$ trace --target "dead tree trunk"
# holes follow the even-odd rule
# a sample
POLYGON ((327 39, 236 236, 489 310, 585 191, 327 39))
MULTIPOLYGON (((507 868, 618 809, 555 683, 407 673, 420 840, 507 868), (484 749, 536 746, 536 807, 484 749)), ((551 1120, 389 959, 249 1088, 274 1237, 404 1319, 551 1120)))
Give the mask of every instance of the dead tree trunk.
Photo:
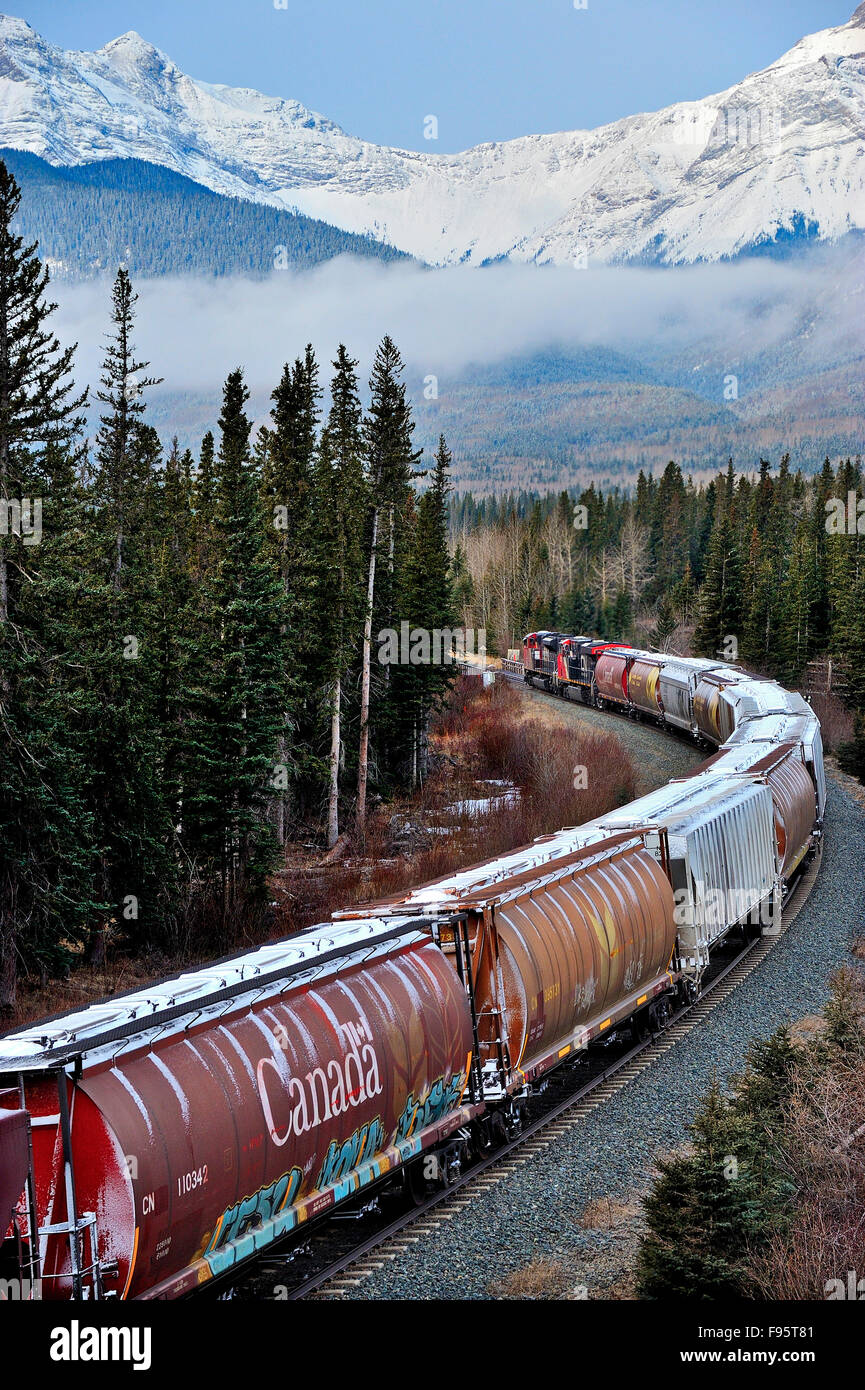
POLYGON ((331 712, 330 783, 329 787, 327 844, 329 849, 333 848, 339 836, 339 813, 338 809, 340 753, 341 743, 340 729, 341 707, 341 681, 338 673, 334 683, 331 712))
POLYGON ((372 538, 368 576, 367 599, 363 643, 361 694, 358 787, 356 818, 358 827, 363 830, 365 826, 368 771, 371 645, 377 545, 378 525, 378 508, 374 508, 372 538))

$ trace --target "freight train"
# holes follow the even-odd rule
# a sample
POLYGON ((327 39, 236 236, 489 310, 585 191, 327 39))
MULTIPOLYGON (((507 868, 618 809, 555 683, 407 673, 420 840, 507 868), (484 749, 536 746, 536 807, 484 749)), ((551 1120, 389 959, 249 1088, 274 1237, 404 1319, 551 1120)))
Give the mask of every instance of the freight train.
POLYGON ((661 1030, 679 1003, 696 998, 714 953, 731 934, 776 931, 789 884, 821 844, 826 795, 819 722, 804 699, 725 663, 685 659, 565 634, 541 632, 526 636, 522 651, 524 678, 556 693, 682 731, 716 750, 694 773, 590 823, 548 835, 525 847, 375 904, 336 914, 333 920, 289 939, 0 1038, 0 1235, 8 1233, 0 1257, 9 1284, 55 1299, 159 1299, 217 1287, 263 1250, 302 1237, 311 1223, 371 1190, 451 1181, 474 1156, 519 1133, 528 1097, 554 1070, 579 1063, 615 1037, 661 1030))

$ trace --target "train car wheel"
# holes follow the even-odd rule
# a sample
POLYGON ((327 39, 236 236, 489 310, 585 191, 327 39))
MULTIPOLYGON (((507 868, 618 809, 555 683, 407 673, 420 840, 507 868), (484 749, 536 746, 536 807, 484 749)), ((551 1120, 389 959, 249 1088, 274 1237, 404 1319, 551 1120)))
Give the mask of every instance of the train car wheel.
POLYGON ((425 1203, 429 1194, 429 1184, 426 1174, 426 1165, 431 1158, 437 1159, 436 1155, 428 1154, 409 1163, 406 1168, 404 1176, 404 1193, 410 1206, 419 1207, 425 1203))
POLYGON ((672 1013, 670 1002, 666 995, 651 1004, 648 1013, 649 1026, 652 1032, 656 1034, 663 1032, 669 1024, 672 1013))

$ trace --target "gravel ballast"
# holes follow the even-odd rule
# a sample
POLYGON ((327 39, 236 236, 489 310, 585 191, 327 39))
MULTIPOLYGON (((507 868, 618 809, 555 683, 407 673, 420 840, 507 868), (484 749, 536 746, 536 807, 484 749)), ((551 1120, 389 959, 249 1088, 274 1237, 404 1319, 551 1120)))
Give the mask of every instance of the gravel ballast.
MULTIPOLYGON (((688 1143, 687 1127, 714 1074, 724 1083, 741 1068, 749 1041, 820 1010, 827 999, 829 977, 849 956, 850 943, 865 930, 862 905, 865 900, 865 812, 845 787, 830 781, 823 865, 810 896, 763 963, 689 1035, 537 1156, 527 1160, 516 1173, 481 1193, 461 1212, 340 1296, 358 1299, 486 1299, 496 1297, 502 1280, 538 1261, 564 1269, 571 1298, 617 1296, 613 1287, 628 1270, 639 1219, 639 1194, 647 1188, 656 1158, 688 1143), (580 1223, 588 1205, 608 1203, 618 1215, 606 1230, 586 1229, 580 1223)), ((631 730, 665 746, 664 734, 625 724, 631 730)))

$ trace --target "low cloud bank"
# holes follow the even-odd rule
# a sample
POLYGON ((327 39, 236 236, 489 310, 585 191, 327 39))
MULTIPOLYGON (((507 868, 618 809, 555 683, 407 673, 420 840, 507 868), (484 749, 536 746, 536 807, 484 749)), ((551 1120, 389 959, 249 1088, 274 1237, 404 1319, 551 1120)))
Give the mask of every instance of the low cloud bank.
MULTIPOLYGON (((139 282, 137 347, 165 382, 162 392, 214 396, 229 371, 242 364, 254 399, 274 388, 283 364, 313 342, 328 378, 329 364, 340 340, 359 361, 364 382, 378 341, 389 331, 407 361, 410 392, 420 397, 424 378, 433 373, 443 386, 473 365, 483 365, 553 347, 564 349, 597 346, 634 354, 690 348, 735 357, 777 347, 792 339, 817 363, 822 349, 862 351, 863 261, 840 252, 805 264, 757 260, 667 271, 629 268, 547 269, 509 264, 482 269, 456 268, 431 271, 412 265, 384 265, 342 257, 308 272, 276 272, 268 279, 168 279, 139 282)), ((55 326, 62 342, 79 341, 77 377, 95 388, 108 327, 109 286, 105 281, 53 286, 60 305, 55 326)))

